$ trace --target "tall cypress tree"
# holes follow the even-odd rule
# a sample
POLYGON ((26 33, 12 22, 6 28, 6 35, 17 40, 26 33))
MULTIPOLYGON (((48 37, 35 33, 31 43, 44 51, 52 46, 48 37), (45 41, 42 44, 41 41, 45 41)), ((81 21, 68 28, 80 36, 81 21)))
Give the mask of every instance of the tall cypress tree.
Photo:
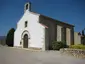
POLYGON ((84 30, 82 30, 82 36, 84 36, 84 30))
POLYGON ((16 29, 12 28, 8 31, 6 38, 6 43, 7 45, 12 47, 13 46, 14 38, 14 34, 15 30, 16 29))

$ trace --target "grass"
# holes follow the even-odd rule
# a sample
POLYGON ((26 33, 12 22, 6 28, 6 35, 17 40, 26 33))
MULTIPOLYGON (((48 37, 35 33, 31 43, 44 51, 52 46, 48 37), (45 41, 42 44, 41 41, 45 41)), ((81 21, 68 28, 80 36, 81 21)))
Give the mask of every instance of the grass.
POLYGON ((81 49, 85 50, 85 45, 79 44, 77 45, 72 45, 68 47, 70 48, 77 49, 81 49))

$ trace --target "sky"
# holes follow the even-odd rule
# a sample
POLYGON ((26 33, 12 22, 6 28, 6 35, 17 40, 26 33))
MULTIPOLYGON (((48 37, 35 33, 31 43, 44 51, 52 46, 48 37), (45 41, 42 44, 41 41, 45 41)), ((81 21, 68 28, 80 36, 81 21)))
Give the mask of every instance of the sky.
POLYGON ((74 31, 77 32, 81 32, 83 28, 84 30, 85 26, 85 0, 0 0, 0 36, 6 36, 8 32, 11 28, 15 28, 16 30, 16 28, 17 23, 23 15, 24 13, 24 5, 25 3, 30 1, 31 3, 31 10, 35 12, 39 13, 43 15, 48 16, 54 19, 60 20, 60 21, 68 23, 74 25, 75 27, 74 31))

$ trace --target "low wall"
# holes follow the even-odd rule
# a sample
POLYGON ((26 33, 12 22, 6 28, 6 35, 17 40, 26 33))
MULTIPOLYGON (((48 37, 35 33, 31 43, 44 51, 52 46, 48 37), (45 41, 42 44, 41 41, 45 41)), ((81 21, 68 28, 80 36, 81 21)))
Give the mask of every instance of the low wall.
POLYGON ((63 49, 60 49, 60 51, 61 53, 66 54, 80 58, 85 58, 85 50, 80 49, 76 49, 67 48, 63 49))
POLYGON ((80 44, 81 44, 81 35, 80 35, 76 32, 74 32, 74 40, 75 44, 74 42, 75 45, 80 44))

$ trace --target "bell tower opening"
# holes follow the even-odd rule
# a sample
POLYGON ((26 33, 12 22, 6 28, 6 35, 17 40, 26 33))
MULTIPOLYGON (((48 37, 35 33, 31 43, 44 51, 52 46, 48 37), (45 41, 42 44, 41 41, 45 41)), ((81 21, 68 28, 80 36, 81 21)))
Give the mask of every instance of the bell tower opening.
POLYGON ((26 4, 26 11, 28 8, 28 4, 26 4))
POLYGON ((31 3, 29 2, 25 4, 24 9, 24 13, 26 10, 31 11, 31 3))

